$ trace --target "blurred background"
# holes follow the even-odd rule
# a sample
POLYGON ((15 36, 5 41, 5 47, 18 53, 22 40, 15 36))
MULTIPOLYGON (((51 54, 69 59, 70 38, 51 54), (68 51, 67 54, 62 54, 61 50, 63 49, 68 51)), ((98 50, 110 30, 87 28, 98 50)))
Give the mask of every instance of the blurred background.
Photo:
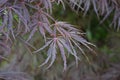
MULTIPOLYGON (((120 80, 120 31, 115 31, 117 30, 113 28, 115 27, 110 27, 109 25, 111 21, 112 17, 112 15, 106 20, 101 24, 99 23, 100 21, 96 15, 94 11, 90 10, 89 11, 87 15, 83 16, 83 13, 81 12, 76 13, 76 12, 72 10, 67 6, 66 7, 65 11, 62 6, 55 5, 55 7, 53 7, 53 12, 52 16, 59 21, 63 21, 67 22, 76 26, 76 28, 80 29, 81 31, 86 33, 85 38, 89 41, 97 46, 98 47, 92 49, 96 52, 94 53, 86 49, 85 50, 86 53, 90 60, 89 63, 84 57, 80 56, 82 60, 79 62, 78 66, 75 65, 75 61, 73 57, 74 56, 69 56, 68 60, 67 58, 68 63, 68 67, 66 71, 63 71, 63 63, 59 54, 58 53, 58 57, 54 64, 50 69, 47 70, 44 68, 48 66, 46 65, 43 67, 37 67, 45 60, 47 56, 45 55, 46 53, 47 52, 43 51, 39 54, 33 55, 35 54, 30 53, 29 48, 27 51, 26 48, 27 45, 20 43, 21 42, 25 43, 23 41, 19 39, 13 44, 14 46, 12 49, 11 54, 7 54, 3 56, 5 56, 9 55, 9 57, 7 57, 9 61, 6 61, 2 60, 0 64, 0 70, 3 71, 20 71, 25 72, 35 78, 33 79, 36 80, 120 80)), ((36 47, 38 48, 43 45, 42 38, 42 37, 38 39, 38 37, 36 37, 40 34, 36 34, 32 40, 31 43, 32 44, 36 47), (39 40, 41 40, 40 44, 39 41, 39 40)), ((0 53, 3 53, 2 50, 0 53)))

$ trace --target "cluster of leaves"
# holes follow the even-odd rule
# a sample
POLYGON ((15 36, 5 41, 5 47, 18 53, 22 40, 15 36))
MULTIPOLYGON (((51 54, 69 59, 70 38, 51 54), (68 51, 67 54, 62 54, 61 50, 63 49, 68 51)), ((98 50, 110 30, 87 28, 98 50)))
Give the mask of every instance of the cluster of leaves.
MULTIPOLYGON (((37 31, 41 34, 37 37, 41 37, 41 35, 44 39, 45 45, 39 49, 33 52, 33 53, 37 53, 46 48, 47 49, 46 54, 47 54, 47 58, 44 63, 39 66, 41 66, 45 65, 47 63, 51 60, 50 65, 49 63, 48 69, 53 64, 56 59, 56 56, 59 51, 60 53, 64 63, 64 70, 66 70, 67 64, 67 58, 66 56, 70 54, 74 56, 77 64, 80 59, 78 56, 78 52, 82 54, 88 59, 81 46, 85 46, 86 47, 90 50, 92 51, 92 48, 91 50, 90 45, 95 46, 89 42, 83 37, 83 33, 81 32, 72 25, 66 22, 61 21, 57 21, 51 16, 50 15, 52 12, 52 8, 53 4, 62 4, 63 6, 63 8, 65 8, 65 4, 63 3, 67 2, 74 10, 76 8, 76 11, 79 11, 79 9, 83 10, 84 14, 87 14, 88 10, 90 10, 92 5, 93 8, 98 17, 103 16, 103 20, 100 22, 103 22, 113 11, 114 13, 114 15, 113 20, 111 24, 118 28, 120 27, 120 2, 117 0, 0 0, 0 60, 3 59, 7 59, 2 56, 5 50, 5 55, 9 53, 12 45, 11 44, 17 39, 23 40, 25 45, 26 43, 29 47, 30 46, 35 49, 32 45, 29 44, 30 41, 36 33, 37 31), (29 34, 28 38, 27 39, 23 39, 24 36, 28 35, 29 34)), ((24 73, 20 73, 18 74, 14 72, 8 73, 4 72, 6 73, 0 74, 1 79, 2 78, 7 79, 7 76, 8 78, 10 74, 18 76, 20 78, 20 75, 24 73)), ((24 76, 20 79, 25 79, 24 76)))
MULTIPOLYGON (((80 50, 83 55, 88 59, 84 52, 80 46, 83 45, 89 49, 92 50, 89 46, 89 45, 93 45, 83 38, 83 33, 81 33, 78 29, 74 28, 74 26, 69 24, 65 22, 60 21, 56 21, 54 18, 49 15, 50 14, 52 13, 52 4, 56 3, 59 4, 61 3, 63 6, 64 8, 64 2, 61 0, 1 0, 0 3, 0 18, 1 22, 0 27, 0 34, 5 37, 5 44, 7 44, 9 42, 13 43, 17 38, 23 40, 23 37, 29 34, 29 36, 25 41, 24 39, 24 43, 34 48, 34 47, 29 44, 29 42, 36 33, 37 31, 41 34, 37 37, 42 36, 44 39, 45 45, 41 48, 34 52, 34 53, 39 52, 45 48, 48 47, 47 55, 48 57, 44 63, 42 65, 46 64, 51 58, 51 62, 48 68, 53 64, 56 58, 57 52, 61 51, 60 52, 60 53, 64 62, 64 69, 65 71, 67 66, 66 53, 72 54, 75 58, 77 63, 79 59, 76 49, 76 48, 80 50)), ((6 48, 5 46, 1 45, 1 46, 6 48)))
POLYGON ((31 40, 33 35, 35 35, 36 31, 38 31, 40 32, 40 36, 43 36, 44 37, 45 45, 41 48, 34 52, 34 53, 39 52, 44 49, 44 48, 49 47, 47 53, 48 57, 44 63, 41 65, 47 64, 50 58, 51 60, 51 62, 49 66, 47 67, 49 67, 52 65, 56 58, 56 54, 59 50, 60 52, 64 62, 64 69, 66 69, 66 63, 67 65, 66 58, 66 52, 71 54, 75 57, 76 61, 76 63, 79 59, 77 55, 76 48, 78 48, 81 52, 82 54, 86 56, 84 52, 80 46, 83 45, 89 49, 92 50, 89 46, 89 45, 93 45, 92 44, 85 40, 82 35, 84 35, 78 29, 74 28, 74 26, 69 24, 65 22, 60 21, 56 21, 54 18, 49 15, 50 14, 52 13, 52 4, 56 3, 58 4, 62 4, 64 9, 65 7, 64 2, 68 2, 72 8, 75 8, 77 5, 77 11, 80 9, 84 11, 84 14, 86 14, 92 5, 98 17, 103 16, 104 16, 103 21, 114 11, 114 17, 112 22, 111 25, 118 26, 119 29, 120 23, 120 14, 119 1, 117 0, 65 0, 67 1, 61 0, 0 0, 0 36, 2 39, 3 35, 5 37, 4 41, 4 45, 1 39, 0 47, 1 46, 7 49, 6 44, 9 42, 13 43, 15 39, 16 40, 17 37, 21 38, 27 34, 29 34, 29 36, 27 40, 24 42, 28 44, 30 40, 31 40))
POLYGON ((118 0, 67 0, 67 1, 70 5, 72 8, 76 10, 76 12, 79 12, 80 10, 84 12, 84 15, 86 15, 86 14, 91 8, 92 7, 97 15, 98 18, 102 17, 103 18, 100 23, 101 23, 107 19, 110 15, 111 14, 115 15, 113 16, 113 20, 111 22, 110 26, 114 26, 117 30, 118 29, 120 28, 120 1, 118 0))

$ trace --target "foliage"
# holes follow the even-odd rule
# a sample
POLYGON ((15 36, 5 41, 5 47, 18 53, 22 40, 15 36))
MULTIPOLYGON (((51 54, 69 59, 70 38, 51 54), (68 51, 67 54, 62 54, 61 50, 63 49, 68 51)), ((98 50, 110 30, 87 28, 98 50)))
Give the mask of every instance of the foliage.
MULTIPOLYGON (((9 55, 7 54, 11 53, 11 48, 15 41, 19 40, 19 41, 23 42, 32 53, 40 53, 42 49, 47 49, 46 54, 47 54, 47 58, 44 63, 39 66, 42 66, 48 63, 50 60, 51 58, 51 61, 48 67, 47 68, 51 67, 54 62, 55 62, 57 55, 57 53, 60 53, 63 61, 64 63, 64 70, 66 70, 67 66, 67 55, 71 54, 72 55, 75 57, 76 63, 77 65, 80 59, 78 56, 79 50, 80 52, 80 53, 84 55, 87 60, 88 60, 88 58, 85 53, 82 46, 87 47, 90 51, 94 51, 91 48, 91 46, 95 46, 94 45, 87 41, 84 37, 84 33, 83 33, 75 27, 75 26, 63 21, 58 21, 56 20, 51 16, 54 4, 62 4, 62 5, 65 10, 65 5, 67 4, 74 10, 78 13, 81 11, 82 11, 84 16, 85 15, 89 12, 90 12, 92 7, 98 18, 99 20, 100 18, 100 24, 104 22, 108 17, 109 16, 113 13, 113 19, 111 22, 110 26, 114 26, 115 28, 119 29, 120 25, 120 8, 119 10, 120 4, 119 6, 120 2, 117 0, 0 0, 0 37, 1 41, 0 42, 1 52, 0 59, 3 60, 1 59, 7 60, 4 56, 9 55), (33 39, 33 36, 37 34, 37 32, 41 33, 36 37, 43 37, 44 39, 44 44, 41 48, 37 49, 30 43, 33 39), (33 50, 37 50, 33 52, 32 52, 33 50)), ((41 42, 42 44, 42 40, 39 40, 39 44, 41 42)))
MULTIPOLYGON (((71 25, 65 22, 60 21, 56 21, 48 14, 52 12, 52 2, 48 0, 44 1, 45 0, 37 1, 27 1, 22 0, 18 1, 17 0, 9 1, 11 0, 7 0, 5 1, 1 1, 1 7, 0 12, 2 22, 1 27, 1 35, 4 35, 6 38, 6 43, 9 41, 14 42, 17 36, 18 37, 20 38, 26 35, 27 34, 29 34, 29 36, 25 42, 25 43, 29 43, 29 42, 32 38, 33 35, 35 35, 36 31, 39 31, 41 35, 39 36, 43 36, 45 41, 45 45, 41 48, 34 52, 38 52, 45 48, 45 47, 50 46, 47 53, 48 57, 45 62, 46 64, 51 57, 51 62, 50 67, 56 59, 57 47, 59 47, 62 58, 63 58, 65 70, 66 68, 66 64, 67 64, 66 60, 66 56, 65 52, 67 51, 67 52, 71 54, 75 57, 76 61, 78 60, 77 53, 74 47, 73 47, 74 45, 79 48, 80 51, 85 55, 85 54, 81 47, 79 47, 81 44, 92 50, 89 46, 89 45, 93 45, 92 44, 86 41, 82 36, 83 33, 82 33, 71 25), (66 51, 64 49, 66 48, 66 51)), ((58 0, 58 3, 63 3, 63 1, 62 0, 58 0)), ((64 7, 64 4, 63 5, 64 7)))

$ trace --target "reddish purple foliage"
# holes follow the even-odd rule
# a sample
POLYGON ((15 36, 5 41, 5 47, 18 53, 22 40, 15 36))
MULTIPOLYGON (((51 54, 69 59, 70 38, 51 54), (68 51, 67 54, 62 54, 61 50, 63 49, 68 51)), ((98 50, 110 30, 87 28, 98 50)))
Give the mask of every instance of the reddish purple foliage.
POLYGON ((118 0, 0 0, 0 22, 1 20, 0 29, 0 39, 2 34, 3 35, 6 36, 6 43, 2 43, 3 42, 0 42, 0 46, 4 47, 6 50, 10 51, 7 45, 5 44, 9 42, 15 42, 13 41, 17 38, 22 40, 26 44, 34 48, 35 49, 32 45, 29 44, 29 42, 36 33, 38 31, 40 32, 40 36, 44 37, 45 43, 42 48, 38 49, 35 53, 40 51, 47 47, 48 47, 48 49, 47 53, 48 57, 44 63, 42 65, 46 64, 51 58, 51 62, 48 68, 53 64, 56 58, 57 52, 58 51, 60 51, 60 53, 64 62, 64 68, 65 70, 67 66, 67 62, 66 57, 67 53, 73 55, 75 58, 77 64, 78 60, 80 60, 78 56, 78 51, 77 53, 76 49, 80 50, 83 55, 88 59, 86 55, 82 49, 81 46, 82 45, 86 47, 90 50, 93 50, 88 46, 91 45, 95 46, 94 45, 90 43, 85 39, 84 39, 82 33, 78 29, 74 28, 74 26, 69 24, 65 22, 53 20, 55 19, 50 16, 50 15, 52 12, 52 6, 53 2, 57 3, 58 4, 62 4, 65 9, 65 7, 64 2, 68 2, 73 9, 77 6, 77 9, 75 10, 79 11, 79 9, 83 10, 84 14, 87 14, 88 11, 92 6, 94 10, 98 17, 100 16, 104 16, 103 20, 100 22, 103 22, 113 11, 115 12, 113 20, 114 21, 110 24, 113 25, 119 28, 120 26, 120 4, 118 0), (29 36, 27 40, 23 40, 22 38, 27 34, 29 34, 29 36))

